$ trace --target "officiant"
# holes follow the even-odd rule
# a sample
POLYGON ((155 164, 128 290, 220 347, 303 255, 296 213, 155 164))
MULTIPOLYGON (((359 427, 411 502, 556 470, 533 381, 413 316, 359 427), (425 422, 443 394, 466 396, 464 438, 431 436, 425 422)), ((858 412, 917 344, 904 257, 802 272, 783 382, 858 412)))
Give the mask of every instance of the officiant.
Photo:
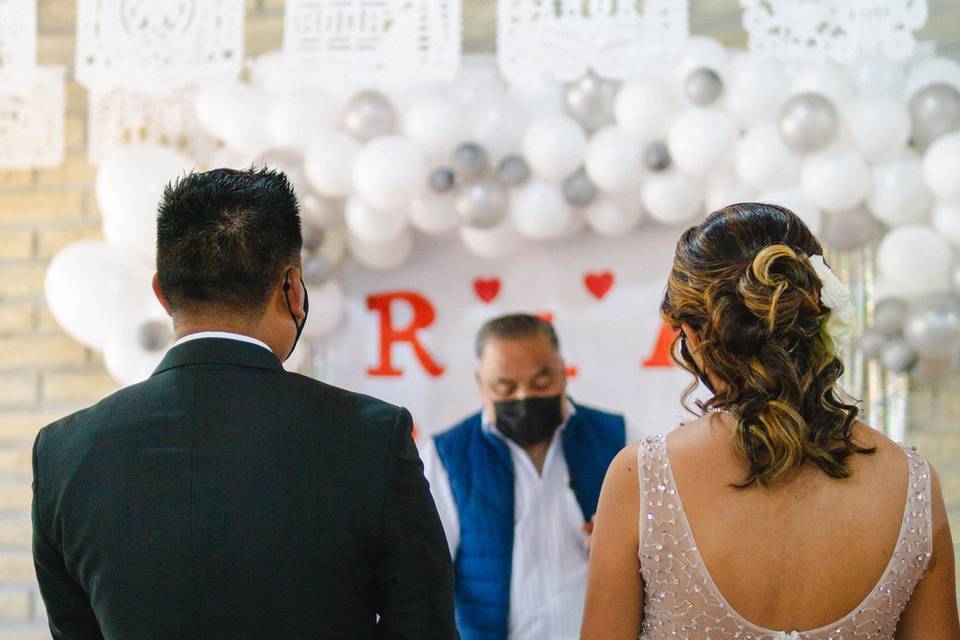
POLYGON ((483 409, 423 444, 422 458, 455 565, 457 623, 463 640, 562 640, 578 638, 582 614, 592 520, 596 510, 600 488, 609 463, 626 443, 624 417, 577 404, 566 396, 567 377, 557 334, 550 323, 533 315, 517 314, 492 319, 480 329, 475 346, 479 363, 476 375, 483 409))

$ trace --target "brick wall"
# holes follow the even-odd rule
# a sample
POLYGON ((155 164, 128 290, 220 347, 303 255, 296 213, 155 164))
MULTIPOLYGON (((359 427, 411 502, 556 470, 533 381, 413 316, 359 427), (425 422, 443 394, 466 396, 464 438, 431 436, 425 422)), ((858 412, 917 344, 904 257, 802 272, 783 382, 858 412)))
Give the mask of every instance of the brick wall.
MULTIPOLYGON (((62 247, 80 238, 99 237, 99 219, 92 182, 96 170, 85 161, 86 92, 72 80, 68 83, 66 131, 67 156, 63 166, 51 170, 0 171, 0 640, 47 638, 43 607, 35 587, 30 548, 30 446, 39 427, 96 400, 116 387, 103 368, 100 357, 67 338, 51 317, 43 301, 43 277, 48 260, 62 247)), ((960 532, 960 434, 950 431, 960 418, 960 382, 954 380, 936 395, 941 408, 931 412, 931 389, 919 390, 914 401, 915 440, 939 467, 953 512, 954 530, 960 532)), ((75 0, 40 0, 39 63, 73 66, 75 0)), ((253 55, 278 47, 281 40, 283 0, 247 0, 247 53, 253 55)), ((468 0, 465 42, 468 50, 491 50, 494 1, 468 0)), ((729 23, 717 35, 727 43, 742 43, 742 34, 731 34, 729 23)), ((715 25, 696 25, 697 16, 711 15, 694 3, 695 31, 716 31, 715 25)), ((730 14, 736 19, 736 3, 730 2, 730 14)), ((709 10, 722 3, 710 3, 709 10)))

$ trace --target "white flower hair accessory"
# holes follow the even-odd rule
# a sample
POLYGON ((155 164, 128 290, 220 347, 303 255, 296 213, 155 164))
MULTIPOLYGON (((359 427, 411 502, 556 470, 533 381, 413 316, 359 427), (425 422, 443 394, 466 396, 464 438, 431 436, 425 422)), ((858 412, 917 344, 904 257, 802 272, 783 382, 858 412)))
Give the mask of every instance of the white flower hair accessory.
POLYGON ((821 304, 831 310, 825 328, 827 335, 837 351, 851 342, 856 324, 856 312, 851 300, 848 288, 841 281, 825 262, 822 255, 813 255, 807 259, 823 285, 820 292, 821 304))

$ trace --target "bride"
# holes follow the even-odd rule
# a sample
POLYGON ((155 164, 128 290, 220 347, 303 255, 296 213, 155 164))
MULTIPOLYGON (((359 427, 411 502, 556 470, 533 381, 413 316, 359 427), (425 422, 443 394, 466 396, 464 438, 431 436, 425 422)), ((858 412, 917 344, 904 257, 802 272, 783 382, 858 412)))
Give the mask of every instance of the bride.
POLYGON ((606 475, 595 524, 582 635, 583 640, 684 638, 695 639, 960 639, 955 586, 953 545, 937 475, 918 451, 897 444, 857 420, 857 408, 845 401, 836 384, 843 368, 832 337, 846 316, 847 295, 823 261, 821 246, 799 218, 782 207, 750 203, 723 208, 681 236, 662 305, 664 319, 679 330, 679 361, 714 394, 701 417, 662 436, 652 436, 620 452, 606 475))

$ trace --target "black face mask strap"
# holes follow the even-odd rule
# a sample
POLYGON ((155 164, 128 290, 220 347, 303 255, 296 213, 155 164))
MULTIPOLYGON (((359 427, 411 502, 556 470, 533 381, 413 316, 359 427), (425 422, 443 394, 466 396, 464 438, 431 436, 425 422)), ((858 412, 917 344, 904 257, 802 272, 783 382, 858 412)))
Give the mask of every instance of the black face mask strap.
POLYGON ((289 293, 291 286, 289 282, 289 274, 292 269, 288 269, 285 275, 283 289, 286 303, 296 328, 296 337, 292 347, 285 360, 290 357, 298 344, 307 320, 307 316, 309 312, 309 294, 301 276, 300 280, 304 293, 304 317, 302 322, 298 322, 289 299, 289 293))

